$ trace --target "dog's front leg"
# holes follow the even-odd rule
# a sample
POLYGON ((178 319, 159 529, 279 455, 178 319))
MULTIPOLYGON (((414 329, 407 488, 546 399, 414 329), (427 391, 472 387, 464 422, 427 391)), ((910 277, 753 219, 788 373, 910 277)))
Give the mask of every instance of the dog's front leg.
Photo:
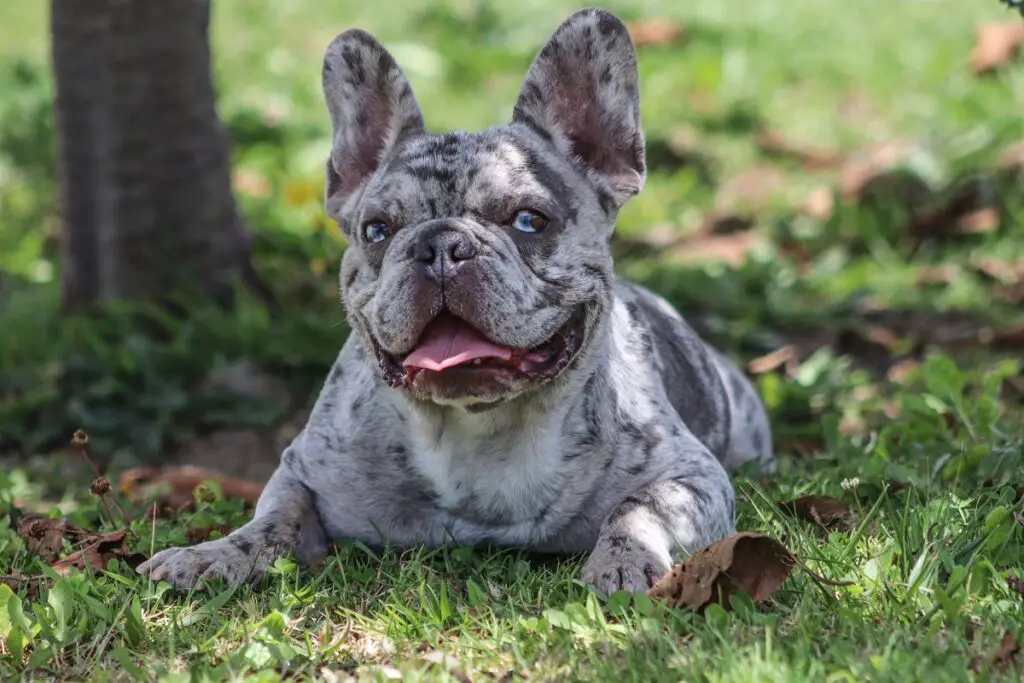
POLYGON ((221 579, 232 585, 259 580, 272 562, 295 548, 307 563, 322 544, 323 533, 311 491, 295 475, 295 463, 298 453, 290 448, 283 455, 281 464, 270 479, 259 499, 252 520, 226 537, 191 547, 171 548, 160 552, 138 567, 138 571, 154 580, 165 580, 179 590, 189 590, 203 580, 221 579))
POLYGON ((582 579, 604 596, 619 590, 642 593, 670 569, 675 555, 681 551, 689 553, 706 546, 734 531, 735 494, 726 472, 709 453, 693 464, 693 470, 686 474, 657 481, 642 487, 624 499, 609 515, 602 526, 596 545, 582 571, 582 579))

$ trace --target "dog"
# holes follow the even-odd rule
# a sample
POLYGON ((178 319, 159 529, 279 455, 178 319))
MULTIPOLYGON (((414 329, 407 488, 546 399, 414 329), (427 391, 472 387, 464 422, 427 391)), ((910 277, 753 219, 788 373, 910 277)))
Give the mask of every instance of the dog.
POLYGON ((600 594, 646 591, 682 555, 734 532, 735 494, 728 472, 747 464, 765 474, 775 469, 768 418, 755 388, 724 356, 704 343, 665 299, 615 275, 609 242, 621 207, 642 189, 646 175, 636 52, 625 24, 605 10, 578 10, 560 25, 529 68, 509 123, 478 132, 428 133, 411 87, 394 59, 373 36, 357 28, 342 33, 327 47, 321 79, 333 129, 333 146, 326 167, 325 209, 349 242, 339 269, 341 298, 352 330, 326 380, 306 426, 284 452, 248 523, 222 539, 157 553, 137 570, 184 591, 211 579, 236 584, 259 579, 274 559, 291 551, 303 564, 316 565, 338 539, 391 547, 495 544, 558 554, 589 553, 580 578, 600 594))

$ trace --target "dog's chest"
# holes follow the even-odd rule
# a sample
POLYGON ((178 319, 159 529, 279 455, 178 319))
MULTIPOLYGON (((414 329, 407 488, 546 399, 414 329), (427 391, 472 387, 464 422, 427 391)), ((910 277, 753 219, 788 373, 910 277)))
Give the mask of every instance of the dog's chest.
POLYGON ((413 437, 412 465, 431 487, 438 506, 453 515, 479 523, 501 526, 523 522, 536 517, 539 510, 549 507, 558 496, 565 474, 561 456, 560 431, 552 428, 528 427, 516 434, 493 438, 481 435, 447 432, 433 438, 413 437))

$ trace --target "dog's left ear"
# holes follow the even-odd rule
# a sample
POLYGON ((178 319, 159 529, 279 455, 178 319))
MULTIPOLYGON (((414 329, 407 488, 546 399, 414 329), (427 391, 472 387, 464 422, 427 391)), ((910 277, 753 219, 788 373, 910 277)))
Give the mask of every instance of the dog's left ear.
POLYGON ((646 173, 643 133, 641 129, 636 51, 626 28, 618 18, 602 9, 579 10, 563 22, 533 62, 514 109, 512 122, 526 125, 545 138, 607 192, 616 210, 642 189, 646 173))

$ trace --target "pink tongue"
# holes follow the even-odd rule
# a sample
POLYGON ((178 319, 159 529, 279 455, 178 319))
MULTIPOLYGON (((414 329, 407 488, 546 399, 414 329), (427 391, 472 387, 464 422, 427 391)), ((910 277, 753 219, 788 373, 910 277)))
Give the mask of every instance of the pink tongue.
POLYGON ((509 361, 512 357, 512 350, 493 343, 468 325, 452 317, 446 316, 431 323, 425 331, 418 345, 403 361, 403 367, 439 371, 466 363, 478 358, 494 358, 509 361))

